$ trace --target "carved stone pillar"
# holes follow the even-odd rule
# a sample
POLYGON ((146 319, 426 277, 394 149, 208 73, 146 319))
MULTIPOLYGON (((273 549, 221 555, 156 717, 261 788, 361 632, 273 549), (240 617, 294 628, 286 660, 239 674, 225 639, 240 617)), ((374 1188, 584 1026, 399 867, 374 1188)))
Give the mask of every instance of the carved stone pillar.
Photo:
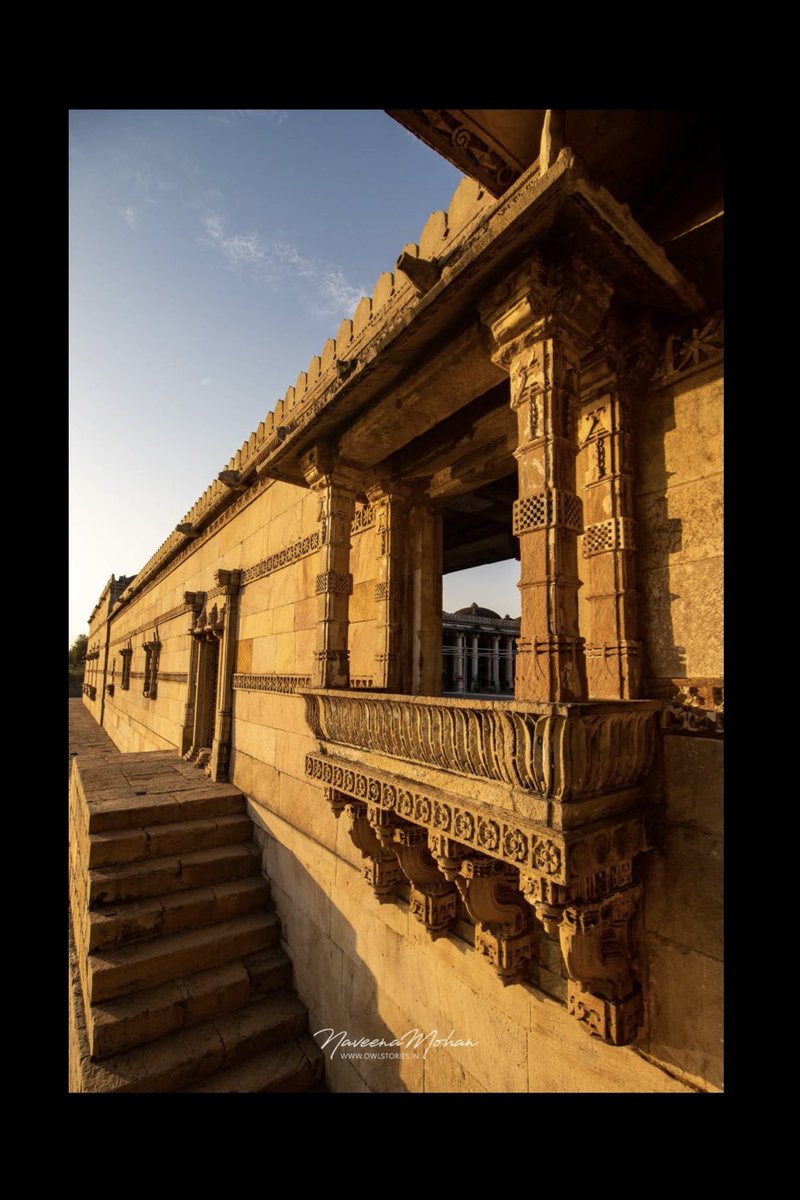
POLYGON ((584 514, 583 559, 581 569, 587 591, 586 659, 589 697, 634 699, 640 695, 641 663, 635 573, 635 535, 631 411, 633 398, 651 376, 657 349, 655 330, 644 318, 635 324, 610 321, 603 349, 583 368, 579 434, 578 483, 582 487, 584 514))
POLYGON ((241 571, 216 570, 215 581, 225 599, 222 611, 222 628, 219 649, 216 721, 215 722, 209 771, 210 778, 215 781, 227 781, 230 758, 233 692, 232 686, 241 576, 241 571))
POLYGON ((448 644, 447 686, 447 690, 452 692, 457 690, 456 678, 458 674, 458 644, 457 635, 450 633, 448 644))
POLYGON ((432 509, 420 503, 413 503, 409 513, 408 537, 409 541, 409 588, 408 607, 411 620, 411 656, 410 690, 413 695, 439 696, 441 687, 440 660, 441 650, 442 578, 442 510, 432 509))
POLYGON ((453 667, 452 662, 452 644, 449 635, 443 633, 442 650, 442 661, 443 691, 452 691, 452 686, 453 667))
POLYGON ((577 257, 557 268, 534 256, 481 306, 482 319, 488 324, 497 347, 493 360, 511 373, 511 406, 517 412, 519 497, 514 506, 513 531, 520 540, 521 635, 517 644, 515 697, 564 702, 587 698, 585 656, 578 620, 577 534, 582 530, 581 504, 575 489, 576 426, 580 354, 603 318, 611 296, 611 287, 577 257))
POLYGON ((196 643, 196 667, 193 704, 193 720, 190 745, 183 757, 188 761, 194 761, 197 768, 207 768, 211 758, 216 720, 219 676, 220 647, 224 629, 224 607, 215 602, 209 607, 204 602, 196 614, 189 632, 196 643))
MULTIPOLYGON (((189 753, 193 740, 195 707, 197 688, 199 641, 189 628, 189 663, 187 675, 187 696, 183 714, 180 752, 183 757, 189 753)), ((183 602, 191 607, 193 627, 205 602, 206 594, 202 592, 185 592, 183 602)))
POLYGON ((500 689, 500 637, 495 634, 492 639, 491 679, 493 690, 499 694, 500 689))
POLYGON ((473 634, 471 638, 470 686, 470 690, 475 691, 479 689, 479 635, 473 634))
POLYGON ((191 743, 189 749, 184 756, 187 760, 196 762, 198 766, 205 766, 210 760, 213 737, 213 730, 218 677, 219 641, 216 632, 209 632, 197 637, 197 679, 195 691, 194 718, 191 743))
POLYGON ((512 638, 505 639, 506 646, 504 665, 504 685, 507 690, 512 691, 514 687, 514 663, 513 640, 512 638))
POLYGON ((318 519, 320 527, 319 571, 316 577, 315 589, 318 601, 317 644, 314 654, 312 686, 325 688, 348 688, 350 680, 348 638, 349 604, 353 583, 350 567, 350 539, 356 496, 360 489, 358 481, 352 472, 334 463, 333 450, 321 444, 302 456, 301 465, 308 484, 319 496, 318 519))
POLYGON ((459 632, 456 636, 455 677, 454 682, 455 690, 464 693, 466 690, 466 683, 465 679, 466 671, 465 634, 459 632))
MULTIPOLYGON (((378 648, 376 652, 375 686, 394 692, 410 691, 410 666, 405 635, 406 625, 403 619, 407 596, 408 552, 408 493, 394 483, 381 481, 367 488, 367 496, 375 512, 376 550, 376 569, 375 600, 377 613, 376 628, 378 648)), ((439 667, 441 673, 441 644, 439 650, 439 667)))

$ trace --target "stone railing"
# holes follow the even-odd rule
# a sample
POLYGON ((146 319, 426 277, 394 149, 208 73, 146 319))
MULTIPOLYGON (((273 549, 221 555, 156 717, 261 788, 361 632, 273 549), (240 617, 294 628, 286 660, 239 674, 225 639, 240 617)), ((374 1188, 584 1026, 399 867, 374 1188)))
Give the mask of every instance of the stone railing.
POLYGON ((650 767, 655 746, 657 701, 560 705, 506 701, 490 701, 387 695, 354 695, 350 692, 314 690, 305 692, 308 724, 320 741, 333 745, 344 745, 467 776, 476 776, 563 801, 638 785, 650 767))

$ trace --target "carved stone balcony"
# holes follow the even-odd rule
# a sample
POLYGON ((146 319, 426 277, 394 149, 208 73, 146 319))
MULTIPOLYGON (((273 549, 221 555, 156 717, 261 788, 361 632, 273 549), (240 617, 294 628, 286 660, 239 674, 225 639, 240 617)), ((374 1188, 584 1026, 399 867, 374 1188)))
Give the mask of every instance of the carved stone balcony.
POLYGON ((649 769, 655 745, 656 727, 654 713, 662 707, 658 702, 591 702, 572 704, 469 700, 391 695, 368 696, 333 690, 304 691, 309 725, 321 743, 334 747, 349 747, 374 755, 384 755, 433 769, 510 786, 512 796, 517 790, 564 803, 585 797, 638 787, 649 769))
POLYGON ((412 911, 435 938, 447 932, 455 913, 455 887, 475 922, 475 945, 505 983, 525 979, 535 958, 532 912, 550 934, 558 933, 568 979, 568 1009, 591 1033, 617 1045, 636 1038, 642 1008, 629 941, 629 923, 641 890, 633 871, 635 855, 650 848, 652 809, 645 806, 643 785, 653 757, 660 704, 649 700, 568 704, 462 700, 307 689, 305 695, 308 724, 320 742, 320 753, 306 755, 306 774, 321 785, 336 815, 346 811, 352 837, 365 859, 365 875, 382 902, 390 899, 400 881, 411 883, 412 911))

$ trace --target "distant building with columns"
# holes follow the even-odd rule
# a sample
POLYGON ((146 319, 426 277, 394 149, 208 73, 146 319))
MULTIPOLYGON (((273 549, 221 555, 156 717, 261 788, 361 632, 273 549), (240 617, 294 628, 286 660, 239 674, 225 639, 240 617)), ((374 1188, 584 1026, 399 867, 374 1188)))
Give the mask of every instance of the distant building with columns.
POLYGON ((479 606, 474 603, 453 613, 442 612, 442 693, 477 693, 514 694, 514 661, 516 650, 516 640, 520 632, 520 618, 502 617, 492 610, 479 606))

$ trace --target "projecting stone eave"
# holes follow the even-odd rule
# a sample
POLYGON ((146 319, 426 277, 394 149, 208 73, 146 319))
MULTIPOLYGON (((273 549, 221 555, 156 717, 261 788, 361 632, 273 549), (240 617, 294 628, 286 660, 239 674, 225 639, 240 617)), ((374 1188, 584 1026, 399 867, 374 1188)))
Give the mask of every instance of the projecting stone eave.
POLYGON ((262 451, 259 472, 302 484, 304 480, 298 459, 310 446, 352 424, 360 412, 395 383, 438 342, 476 323, 475 307, 497 273, 551 234, 558 223, 559 232, 578 234, 591 249, 593 259, 623 281, 618 294, 668 313, 686 315, 703 311, 704 303, 694 287, 679 274, 662 250, 604 188, 592 184, 572 150, 563 149, 552 168, 542 174, 534 163, 485 214, 468 236, 438 260, 439 278, 424 294, 411 298, 402 312, 366 348, 343 381, 335 383, 304 412, 302 408, 283 429, 282 440, 262 451))
POLYGON ((448 213, 433 213, 422 232, 418 245, 406 245, 407 258, 435 262, 439 280, 419 295, 406 279, 397 286, 390 275, 381 276, 372 299, 364 298, 357 306, 348 339, 329 340, 321 355, 313 359, 315 378, 302 371, 296 388, 287 390, 292 402, 281 401, 226 465, 245 486, 236 492, 217 478, 142 569, 121 598, 125 604, 158 577, 165 568, 235 502, 247 502, 249 489, 266 478, 307 486, 299 459, 310 447, 356 425, 359 416, 409 374, 432 348, 465 331, 483 336, 475 308, 500 271, 521 258, 557 228, 589 240, 593 257, 625 280, 621 295, 676 315, 694 314, 705 307, 695 288, 678 273, 664 253, 605 189, 591 183, 573 151, 564 147, 551 168, 542 174, 534 162, 496 202, 487 207, 478 195, 462 205, 461 228, 448 229, 462 187, 478 187, 465 179, 455 193, 448 213), (346 343, 353 346, 354 357, 343 358, 346 343))

